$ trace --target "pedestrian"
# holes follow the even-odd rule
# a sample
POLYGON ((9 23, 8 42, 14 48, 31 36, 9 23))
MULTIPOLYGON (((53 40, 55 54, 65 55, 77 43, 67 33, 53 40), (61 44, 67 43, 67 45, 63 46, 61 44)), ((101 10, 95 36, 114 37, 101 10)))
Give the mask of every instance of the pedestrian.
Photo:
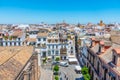
POLYGON ((68 80, 68 77, 65 79, 68 80))
POLYGON ((65 77, 66 79, 66 74, 65 77))

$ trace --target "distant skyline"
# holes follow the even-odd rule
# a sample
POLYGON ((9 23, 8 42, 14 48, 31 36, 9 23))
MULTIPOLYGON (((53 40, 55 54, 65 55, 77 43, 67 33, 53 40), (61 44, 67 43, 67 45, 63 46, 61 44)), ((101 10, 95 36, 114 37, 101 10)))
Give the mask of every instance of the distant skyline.
POLYGON ((102 20, 106 23, 116 22, 120 22, 120 0, 0 0, 0 24, 10 24, 8 23, 15 24, 21 24, 21 23, 25 24, 45 22, 46 23, 56 23, 61 22, 64 20, 68 23, 78 23, 78 22, 82 24, 89 23, 87 22, 97 23, 101 20, 102 20))

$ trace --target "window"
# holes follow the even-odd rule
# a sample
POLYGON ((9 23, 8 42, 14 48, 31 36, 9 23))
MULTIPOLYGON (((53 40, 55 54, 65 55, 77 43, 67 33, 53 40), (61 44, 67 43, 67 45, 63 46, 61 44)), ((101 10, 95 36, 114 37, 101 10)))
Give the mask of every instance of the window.
POLYGON ((116 62, 115 59, 116 61, 116 56, 114 54, 113 56, 113 63, 116 64, 116 62))
POLYGON ((46 38, 43 38, 43 41, 46 41, 46 38))
POLYGON ((58 45, 56 45, 56 50, 58 47, 58 45))
POLYGON ((52 50, 52 54, 54 55, 54 50, 52 50))
POLYGON ((16 42, 14 42, 14 46, 16 46, 16 42))
POLYGON ((20 47, 20 42, 18 44, 20 47))
POLYGON ((51 51, 48 51, 48 56, 51 56, 51 51))
POLYGON ((6 47, 8 45, 6 41, 6 47))
POLYGON ((38 38, 38 41, 41 41, 41 38, 38 38))
POLYGON ((17 39, 20 41, 20 38, 17 39))
POLYGON ((53 50, 54 49, 54 45, 52 45, 53 50))
POLYGON ((50 49, 50 45, 48 45, 49 50, 50 49))
POLYGON ((12 42, 10 42, 10 47, 12 44, 12 42))
POLYGON ((60 54, 59 53, 59 51, 56 51, 56 55, 60 54))

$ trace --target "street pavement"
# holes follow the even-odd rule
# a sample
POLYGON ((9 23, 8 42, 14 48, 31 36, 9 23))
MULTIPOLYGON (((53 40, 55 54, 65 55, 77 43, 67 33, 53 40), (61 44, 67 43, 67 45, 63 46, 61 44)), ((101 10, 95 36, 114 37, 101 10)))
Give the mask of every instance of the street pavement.
POLYGON ((42 63, 40 68, 41 72, 41 75, 40 80, 53 80, 53 71, 51 69, 51 64, 50 63, 47 63, 43 65, 42 63))
POLYGON ((41 75, 40 80, 52 80, 53 72, 50 70, 41 68, 41 75))
POLYGON ((67 80, 65 77, 65 74, 67 78, 68 76, 68 80, 83 80, 80 78, 82 78, 82 74, 77 74, 75 71, 75 65, 69 65, 69 67, 60 67, 60 71, 62 75, 61 74, 62 80, 67 80))
MULTIPOLYGON (((84 80, 80 78, 82 78, 82 74, 77 74, 75 71, 75 66, 77 65, 69 65, 68 67, 64 67, 60 66, 60 68, 59 72, 61 73, 60 77, 61 79, 60 80, 84 80), (66 78, 65 76, 66 74, 66 78), (69 79, 67 79, 67 78, 68 78, 69 79)), ((52 66, 51 67, 51 62, 46 63, 48 64, 42 65, 42 63, 40 69, 41 67, 41 75, 40 80, 52 80, 53 76, 53 72, 51 68, 52 66)))

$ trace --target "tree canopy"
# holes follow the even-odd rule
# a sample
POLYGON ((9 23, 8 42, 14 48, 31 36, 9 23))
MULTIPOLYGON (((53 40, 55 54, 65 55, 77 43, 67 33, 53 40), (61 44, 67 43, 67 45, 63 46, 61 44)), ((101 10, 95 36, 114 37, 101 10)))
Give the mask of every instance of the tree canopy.
POLYGON ((85 66, 84 66, 81 71, 83 75, 84 79, 85 80, 90 80, 91 78, 89 73, 88 72, 89 69, 85 66))
POLYGON ((61 59, 58 57, 56 57, 55 61, 59 61, 61 59))
POLYGON ((54 71, 57 72, 59 71, 59 66, 57 65, 54 66, 54 71))

